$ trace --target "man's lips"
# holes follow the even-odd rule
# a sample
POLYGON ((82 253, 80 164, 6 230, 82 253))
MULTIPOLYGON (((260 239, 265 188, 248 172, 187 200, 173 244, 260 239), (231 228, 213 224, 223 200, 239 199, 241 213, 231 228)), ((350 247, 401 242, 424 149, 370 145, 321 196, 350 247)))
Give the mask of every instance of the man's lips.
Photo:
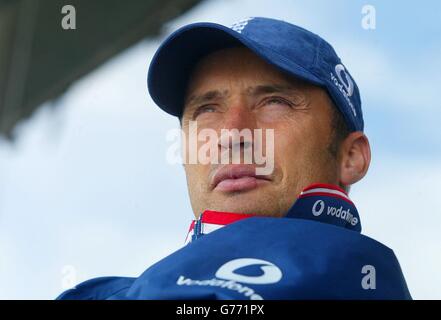
POLYGON ((256 188, 261 185, 267 183, 271 180, 269 176, 256 175, 256 167, 252 165, 242 165, 238 164, 236 165, 228 165, 220 167, 215 173, 212 179, 212 183, 211 184, 213 189, 218 191, 227 192, 241 191, 250 190, 256 188))

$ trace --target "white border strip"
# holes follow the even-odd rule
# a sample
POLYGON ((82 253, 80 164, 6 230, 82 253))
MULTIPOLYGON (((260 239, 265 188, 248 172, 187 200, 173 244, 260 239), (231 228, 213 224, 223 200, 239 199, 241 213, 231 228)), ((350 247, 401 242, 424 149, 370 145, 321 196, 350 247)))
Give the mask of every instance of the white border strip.
POLYGON ((207 234, 220 228, 224 226, 224 225, 217 224, 203 223, 202 222, 201 230, 203 234, 207 234))
POLYGON ((344 193, 340 191, 326 188, 314 188, 316 189, 306 190, 308 191, 304 191, 300 194, 303 195, 313 193, 321 192, 322 193, 329 193, 338 195, 350 201, 351 201, 348 196, 344 193))
MULTIPOLYGON (((218 224, 202 223, 201 226, 201 230, 202 234, 207 234, 223 227, 225 225, 218 224)), ((192 237, 194 233, 194 228, 189 232, 188 233, 184 243, 185 245, 191 242, 192 237)))

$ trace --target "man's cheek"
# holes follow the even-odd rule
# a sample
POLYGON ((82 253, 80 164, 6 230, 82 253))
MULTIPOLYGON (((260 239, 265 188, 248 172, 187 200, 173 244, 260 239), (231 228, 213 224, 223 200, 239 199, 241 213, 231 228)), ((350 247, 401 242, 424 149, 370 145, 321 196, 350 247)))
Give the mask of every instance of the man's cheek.
POLYGON ((299 177, 299 175, 306 174, 310 171, 309 167, 311 160, 308 153, 309 153, 308 148, 309 150, 308 144, 306 140, 301 141, 293 138, 286 139, 286 137, 281 139, 277 140, 275 151, 275 165, 282 173, 285 179, 292 179, 297 180, 299 177))
POLYGON ((187 165, 187 176, 189 180, 193 184, 193 188, 204 189, 208 188, 210 181, 210 165, 194 164, 192 165, 187 165))
POLYGON ((302 139, 296 138, 289 134, 289 132, 276 134, 274 140, 274 155, 276 163, 283 160, 283 159, 288 158, 296 157, 304 153, 305 144, 305 140, 302 141, 302 139))

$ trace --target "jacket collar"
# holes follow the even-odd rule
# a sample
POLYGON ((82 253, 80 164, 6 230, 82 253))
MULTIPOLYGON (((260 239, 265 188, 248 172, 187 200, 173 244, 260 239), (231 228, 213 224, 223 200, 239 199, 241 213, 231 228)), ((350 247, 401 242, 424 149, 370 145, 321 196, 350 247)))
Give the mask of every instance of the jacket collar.
MULTIPOLYGON (((345 191, 338 186, 334 185, 320 183, 316 183, 304 188, 293 205, 284 217, 289 218, 307 219, 335 225, 341 227, 361 233, 361 224, 357 209, 345 191)), ((186 244, 222 227, 240 220, 252 217, 258 217, 254 214, 235 213, 205 210, 199 217, 191 222, 185 241, 186 244)))

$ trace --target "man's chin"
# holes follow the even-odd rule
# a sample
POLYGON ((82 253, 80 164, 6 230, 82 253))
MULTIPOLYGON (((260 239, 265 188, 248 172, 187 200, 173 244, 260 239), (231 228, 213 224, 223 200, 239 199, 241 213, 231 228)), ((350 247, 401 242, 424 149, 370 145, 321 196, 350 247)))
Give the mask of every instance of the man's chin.
POLYGON ((264 216, 281 216, 282 214, 277 203, 273 203, 276 198, 270 196, 268 193, 264 194, 256 189, 253 190, 229 192, 216 195, 216 200, 211 202, 210 210, 248 214, 252 214, 264 216))

